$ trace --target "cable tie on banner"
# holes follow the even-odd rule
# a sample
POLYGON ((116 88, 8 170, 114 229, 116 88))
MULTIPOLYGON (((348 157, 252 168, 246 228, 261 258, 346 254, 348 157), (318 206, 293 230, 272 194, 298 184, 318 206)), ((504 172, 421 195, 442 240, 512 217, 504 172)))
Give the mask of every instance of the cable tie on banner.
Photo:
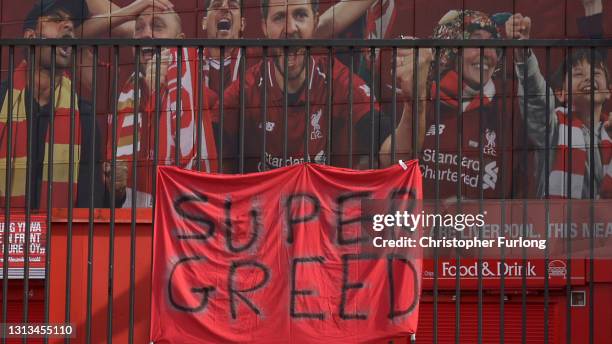
POLYGON ((405 170, 409 169, 408 168, 408 167, 404 161, 403 160, 399 160, 398 162, 401 167, 405 170))

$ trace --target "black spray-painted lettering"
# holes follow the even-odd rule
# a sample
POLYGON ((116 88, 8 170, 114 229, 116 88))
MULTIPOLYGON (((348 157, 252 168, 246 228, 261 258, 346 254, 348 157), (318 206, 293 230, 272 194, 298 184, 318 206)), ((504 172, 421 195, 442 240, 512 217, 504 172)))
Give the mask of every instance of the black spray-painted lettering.
MULTIPOLYGON (((417 271, 412 262, 401 255, 395 254, 387 254, 387 263, 388 277, 390 301, 390 310, 388 317, 392 320, 398 317, 411 314, 413 312, 419 301, 419 297, 418 292, 419 288, 418 275, 417 271), (395 260, 400 261, 407 265, 412 272, 413 290, 413 299, 411 304, 404 310, 396 310, 395 279, 394 281, 393 261, 395 260)), ((400 282, 404 284, 404 281, 400 282)))
POLYGON ((189 212, 184 208, 187 204, 192 202, 199 203, 208 203, 208 196, 197 193, 192 195, 181 195, 175 199, 173 203, 174 209, 178 215, 185 219, 201 224, 203 227, 207 228, 207 232, 195 233, 188 233, 176 231, 178 232, 174 235, 180 240, 206 240, 214 235, 215 228, 215 224, 213 220, 201 214, 197 214, 189 212))
POLYGON ((255 314, 261 315, 260 309, 249 299, 242 294, 245 293, 253 292, 264 287, 269 281, 271 276, 270 269, 266 266, 259 262, 250 260, 244 260, 240 261, 236 261, 232 262, 228 276, 228 290, 230 302, 230 308, 232 319, 237 319, 237 303, 234 297, 237 297, 243 301, 248 307, 252 309, 255 314), (264 275, 263 279, 257 284, 246 289, 237 289, 235 285, 236 283, 236 274, 239 269, 244 268, 250 268, 248 267, 258 269, 262 271, 264 275))
POLYGON ((187 265, 193 262, 199 262, 205 259, 202 257, 196 256, 194 257, 189 257, 181 258, 172 268, 168 282, 168 294, 169 300, 172 306, 179 310, 186 312, 192 313, 196 313, 204 310, 208 304, 209 298, 211 293, 215 291, 215 287, 211 286, 201 287, 193 287, 189 290, 195 294, 203 294, 199 304, 194 306, 185 305, 178 303, 173 294, 173 289, 174 275, 177 269, 181 266, 187 265))
POLYGON ((342 256, 342 261, 343 273, 341 295, 341 302, 339 310, 341 319, 346 320, 367 320, 367 314, 361 313, 346 314, 346 305, 349 289, 360 289, 364 287, 364 283, 360 281, 349 283, 349 265, 350 261, 369 260, 379 259, 377 255, 369 254, 346 254, 342 256))
POLYGON ((225 231, 226 247, 229 252, 238 253, 248 250, 256 243, 263 223, 260 221, 261 213, 257 206, 253 206, 249 213, 252 225, 251 224, 252 230, 249 240, 243 246, 235 245, 233 241, 233 227, 231 219, 231 213, 232 203, 231 198, 228 197, 224 203, 225 215, 225 231))
POLYGON ((290 311, 290 316, 293 318, 300 318, 315 319, 324 320, 325 318, 324 313, 313 313, 297 312, 296 307, 296 297, 301 295, 302 296, 307 296, 315 294, 313 290, 297 290, 297 282, 296 273, 298 264, 315 263, 324 264, 324 257, 320 256, 316 257, 309 257, 297 258, 293 259, 292 266, 291 276, 290 311))
POLYGON ((349 202, 360 202, 369 199, 373 193, 369 192, 355 192, 340 195, 337 199, 337 240, 339 245, 349 245, 367 242, 368 240, 367 236, 362 236, 347 238, 344 232, 344 227, 354 223, 360 223, 371 220, 371 215, 369 215, 362 213, 361 216, 345 219, 343 215, 345 204, 349 202))
POLYGON ((317 218, 319 214, 321 206, 319 201, 314 195, 303 193, 299 193, 297 194, 293 194, 288 197, 285 203, 285 209, 287 232, 287 242, 291 245, 294 241, 294 226, 300 223, 306 223, 313 220, 317 218), (306 200, 312 204, 312 211, 308 214, 301 217, 292 218, 291 211, 293 204, 293 202, 298 199, 302 199, 306 200))

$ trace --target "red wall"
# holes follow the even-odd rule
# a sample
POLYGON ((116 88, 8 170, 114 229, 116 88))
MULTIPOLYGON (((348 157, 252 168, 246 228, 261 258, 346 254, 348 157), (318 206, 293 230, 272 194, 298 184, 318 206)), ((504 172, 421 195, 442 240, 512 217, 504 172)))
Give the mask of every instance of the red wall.
MULTIPOLYGON (((127 343, 129 322, 130 250, 131 213, 129 209, 118 209, 115 230, 115 242, 113 298, 113 343, 127 343)), ((151 209, 139 210, 136 215, 135 321, 134 338, 137 343, 148 342, 150 314, 152 238, 151 209)), ((92 343, 106 343, 110 228, 108 210, 96 210, 93 244, 92 343)), ((76 326, 77 336, 72 343, 85 343, 87 305, 88 247, 88 210, 78 208, 74 213, 72 245, 70 322, 76 326)), ((65 322, 67 241, 67 214, 65 210, 55 210, 51 238, 51 278, 50 323, 61 323, 65 322)), ((508 335, 507 342, 511 343, 513 338, 520 338, 520 320, 526 315, 528 322, 528 339, 541 338, 543 329, 543 290, 539 288, 528 288, 528 312, 523 315, 521 308, 521 290, 507 288, 508 300, 505 307, 508 335)), ((597 261, 595 277, 595 343, 612 344, 612 329, 609 324, 612 314, 612 261, 597 261)), ((549 321, 550 327, 550 339, 559 339, 550 343, 564 343, 566 323, 565 291, 558 289, 551 289, 549 321)), ((441 288, 439 299, 439 335, 454 338, 454 286, 441 288)), ((477 334, 477 300, 475 291, 462 291, 462 338, 466 343, 477 334)), ((488 288, 484 291, 486 338, 495 338, 499 331, 499 304, 499 290, 488 288)), ((433 319, 433 305, 431 287, 424 286, 419 327, 417 337, 421 343, 431 342, 433 319)), ((584 282, 580 285, 574 285, 573 290, 587 290, 587 307, 573 308, 571 321, 573 342, 582 342, 588 338, 588 285, 584 282)), ((575 264, 584 264, 588 272, 587 262, 578 260, 575 264)), ((394 343, 407 343, 404 338, 394 343)))

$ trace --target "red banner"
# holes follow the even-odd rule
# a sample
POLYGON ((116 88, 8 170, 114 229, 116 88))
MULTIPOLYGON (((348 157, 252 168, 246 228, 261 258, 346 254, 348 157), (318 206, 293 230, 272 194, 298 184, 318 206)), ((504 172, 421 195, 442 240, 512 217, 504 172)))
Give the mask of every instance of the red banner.
POLYGON ((383 200, 395 209, 422 197, 421 176, 416 161, 408 164, 406 170, 399 165, 383 170, 361 172, 311 164, 299 165, 251 175, 212 175, 166 167, 159 168, 155 221, 151 330, 151 340, 156 343, 341 343, 369 342, 417 332, 422 260, 408 258, 399 253, 372 252, 364 253, 360 247, 363 240, 361 225, 369 216, 362 213, 361 203, 368 199, 383 200))
POLYGON ((0 278, 2 278, 4 259, 3 255, 5 240, 8 245, 8 277, 11 279, 19 279, 24 278, 24 266, 26 250, 28 250, 29 263, 28 278, 33 279, 45 279, 46 241, 46 215, 31 215, 29 225, 29 243, 26 243, 26 215, 13 212, 10 217, 7 230, 4 216, 0 216, 0 278))

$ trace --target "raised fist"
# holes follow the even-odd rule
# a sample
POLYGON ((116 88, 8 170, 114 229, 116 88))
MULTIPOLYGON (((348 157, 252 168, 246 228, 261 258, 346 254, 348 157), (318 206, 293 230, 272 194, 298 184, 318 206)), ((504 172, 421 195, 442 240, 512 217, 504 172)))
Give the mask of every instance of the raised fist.
POLYGON ((586 16, 590 16, 598 14, 603 12, 603 8, 602 1, 600 0, 581 0, 583 6, 585 10, 585 14, 586 16))
POLYGON ((523 16, 519 13, 512 15, 505 23, 506 29, 506 36, 511 39, 517 39, 521 40, 530 38, 531 22, 531 18, 523 16))
MULTIPOLYGON (((415 51, 414 49, 398 49, 397 54, 397 72, 398 84, 402 91, 402 94, 406 100, 413 98, 414 67, 415 51)), ((418 64, 417 62, 419 80, 417 85, 419 92, 419 97, 424 97, 425 95, 428 73, 433 57, 432 49, 424 48, 420 48, 418 54, 418 64)))

